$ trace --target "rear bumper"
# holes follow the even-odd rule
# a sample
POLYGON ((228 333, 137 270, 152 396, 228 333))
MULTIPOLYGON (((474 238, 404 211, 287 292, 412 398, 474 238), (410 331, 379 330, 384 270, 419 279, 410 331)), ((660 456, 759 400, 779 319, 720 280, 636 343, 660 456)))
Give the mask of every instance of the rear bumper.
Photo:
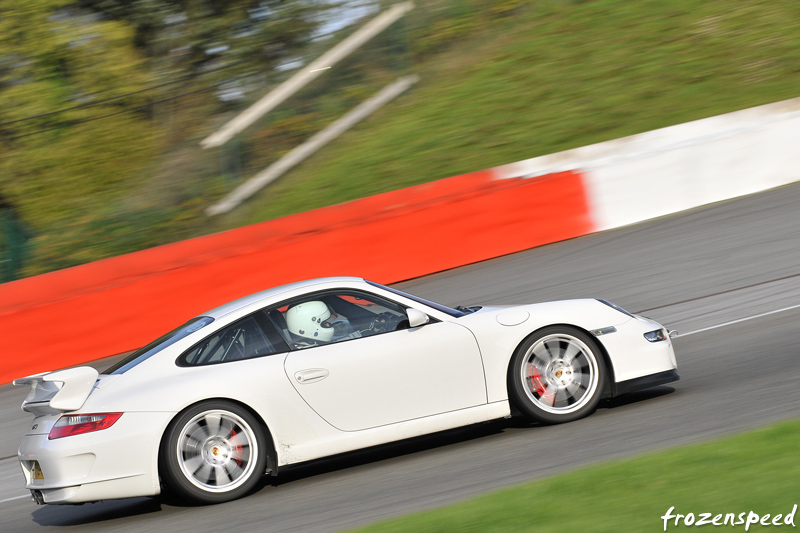
POLYGON ((114 426, 104 430, 52 440, 45 434, 25 435, 18 451, 18 458, 27 489, 40 492, 44 504, 69 504, 131 497, 156 495, 161 491, 157 469, 157 458, 160 439, 160 428, 168 421, 169 413, 128 413, 124 414, 114 426), (36 478, 33 474, 35 462, 39 465, 44 479, 36 478))
POLYGON ((43 504, 76 504, 141 496, 150 496, 157 495, 161 490, 154 490, 146 476, 134 476, 136 477, 108 480, 61 488, 40 488, 30 487, 33 502, 43 504))

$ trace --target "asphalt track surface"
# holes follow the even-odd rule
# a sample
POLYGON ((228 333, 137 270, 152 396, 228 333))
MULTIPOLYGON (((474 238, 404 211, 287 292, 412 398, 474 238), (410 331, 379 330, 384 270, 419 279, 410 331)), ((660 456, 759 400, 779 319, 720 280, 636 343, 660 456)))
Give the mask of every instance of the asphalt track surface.
MULTIPOLYGON (((800 416, 800 341, 797 333, 800 307, 800 185, 792 185, 749 197, 733 200, 625 228, 563 242, 399 284, 402 289, 448 304, 518 303, 575 297, 602 297, 653 318, 682 333, 675 341, 681 378, 679 382, 603 402, 595 414, 582 420, 561 426, 539 427, 514 418, 425 437, 295 467, 275 480, 265 478, 254 495, 223 505, 193 508, 145 498, 72 506, 36 506, 27 498, 14 454, 30 417, 18 409, 26 391, 8 386, 0 387, 0 531, 7 533, 43 530, 139 532, 144 530, 182 532, 213 531, 340 531, 392 517, 449 504, 498 488, 571 470, 584 465, 723 436, 800 416)), ((655 202, 669 191, 655 191, 642 201, 655 202)), ((661 528, 660 518, 653 517, 654 531, 661 528)), ((747 486, 742 493, 758 489, 747 486)))

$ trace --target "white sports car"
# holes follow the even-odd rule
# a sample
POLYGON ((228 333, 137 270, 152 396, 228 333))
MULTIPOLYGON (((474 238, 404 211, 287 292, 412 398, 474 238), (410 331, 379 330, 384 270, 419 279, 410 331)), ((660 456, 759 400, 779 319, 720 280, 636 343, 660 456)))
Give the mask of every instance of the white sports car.
POLYGON ((200 503, 216 503, 240 497, 252 489, 264 473, 276 475, 287 465, 511 415, 513 406, 530 419, 546 423, 568 422, 592 413, 601 398, 679 380, 670 334, 659 324, 596 298, 507 307, 447 307, 359 278, 326 278, 282 286, 239 299, 195 318, 135 352, 100 374, 88 366, 20 378, 13 383, 31 388, 21 408, 36 415, 19 449, 19 461, 35 503, 64 504, 159 494, 164 488, 181 498, 200 503))

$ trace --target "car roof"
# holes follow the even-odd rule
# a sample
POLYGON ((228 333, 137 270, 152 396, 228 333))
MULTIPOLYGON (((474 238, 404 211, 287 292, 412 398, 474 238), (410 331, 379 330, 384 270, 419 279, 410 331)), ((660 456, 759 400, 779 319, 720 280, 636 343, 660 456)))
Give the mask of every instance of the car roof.
POLYGON ((264 300, 274 299, 284 293, 291 292, 301 289, 308 288, 309 290, 316 285, 335 283, 349 284, 350 283, 364 283, 363 278, 353 277, 325 277, 296 282, 268 289, 231 301, 202 314, 202 316, 208 316, 216 319, 228 314, 241 308, 255 303, 264 300))

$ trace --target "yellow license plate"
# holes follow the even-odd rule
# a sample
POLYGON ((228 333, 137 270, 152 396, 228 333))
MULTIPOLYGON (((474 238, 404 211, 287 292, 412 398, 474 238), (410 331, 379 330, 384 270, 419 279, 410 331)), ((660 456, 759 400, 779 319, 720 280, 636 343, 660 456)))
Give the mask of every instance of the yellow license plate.
POLYGON ((38 462, 39 461, 34 461, 32 469, 32 478, 35 479, 44 479, 43 473, 38 462))

